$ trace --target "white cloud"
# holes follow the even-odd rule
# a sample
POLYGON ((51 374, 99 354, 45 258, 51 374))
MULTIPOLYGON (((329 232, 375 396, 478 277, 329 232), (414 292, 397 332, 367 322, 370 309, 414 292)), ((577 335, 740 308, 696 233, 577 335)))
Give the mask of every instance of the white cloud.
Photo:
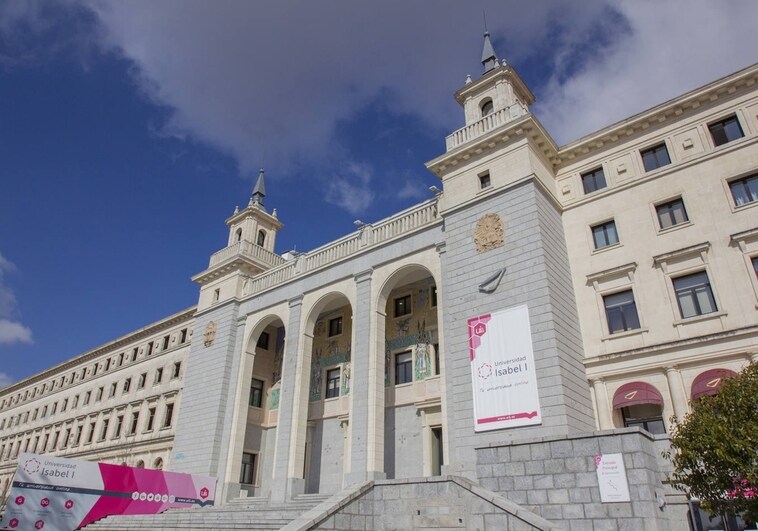
POLYGON ((370 188, 372 173, 367 166, 354 163, 349 163, 341 175, 335 175, 329 180, 325 197, 326 201, 342 208, 354 215, 360 214, 370 206, 374 198, 374 194, 370 188))
POLYGON ((596 52, 580 69, 562 80, 556 74, 535 110, 559 144, 568 142, 751 64, 758 60, 753 34, 755 22, 758 18, 758 2, 735 0, 716 2, 708 0, 670 0, 663 2, 628 0, 615 4, 624 22, 624 31, 596 52))
POLYGON ((5 387, 14 383, 14 379, 9 375, 5 373, 1 372, 0 373, 0 389, 1 389, 5 387))
POLYGON ((31 330, 27 327, 18 322, 11 321, 6 319, 0 318, 0 344, 23 343, 33 343, 31 330))
POLYGON ((6 259, 0 253, 0 345, 19 342, 26 343, 33 343, 31 330, 19 322, 12 319, 17 310, 17 305, 15 296, 13 292, 9 287, 5 285, 3 276, 6 273, 17 271, 15 265, 6 259))

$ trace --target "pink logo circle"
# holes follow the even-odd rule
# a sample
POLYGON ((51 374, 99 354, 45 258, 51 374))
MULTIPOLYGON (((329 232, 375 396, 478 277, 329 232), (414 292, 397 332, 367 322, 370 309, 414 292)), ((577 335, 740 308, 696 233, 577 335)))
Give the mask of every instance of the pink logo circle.
POLYGON ((15 500, 16 505, 23 505, 25 501, 25 498, 22 496, 18 496, 15 500))
POLYGON ((474 328, 474 333, 478 336, 483 336, 486 332, 487 328, 485 324, 483 323, 478 323, 474 328))
POLYGON ((72 500, 67 500, 64 505, 66 509, 70 509, 73 507, 74 503, 72 500))
POLYGON ((38 529, 38 530, 43 528, 44 526, 45 525, 43 520, 39 520, 35 522, 35 528, 38 529))
POLYGON ((10 520, 9 525, 10 528, 16 528, 19 524, 19 520, 15 518, 14 518, 10 520))
POLYGON ((43 498, 40 502, 41 507, 45 507, 49 506, 50 502, 51 501, 47 498, 43 498))
POLYGON ((207 488, 203 487, 200 491, 200 496, 202 499, 206 499, 209 495, 209 491, 207 488))

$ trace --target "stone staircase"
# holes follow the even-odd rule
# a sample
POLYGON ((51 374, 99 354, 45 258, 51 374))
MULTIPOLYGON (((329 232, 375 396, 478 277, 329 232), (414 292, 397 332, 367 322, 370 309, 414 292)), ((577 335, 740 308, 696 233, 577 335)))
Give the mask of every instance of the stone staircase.
POLYGON ((88 531, 159 531, 202 530, 208 531, 219 530, 240 530, 273 531, 281 529, 291 522, 328 499, 331 495, 317 494, 305 494, 296 497, 292 500, 285 503, 272 503, 266 498, 238 498, 223 506, 191 509, 171 509, 156 515, 132 515, 110 516, 82 528, 88 531))

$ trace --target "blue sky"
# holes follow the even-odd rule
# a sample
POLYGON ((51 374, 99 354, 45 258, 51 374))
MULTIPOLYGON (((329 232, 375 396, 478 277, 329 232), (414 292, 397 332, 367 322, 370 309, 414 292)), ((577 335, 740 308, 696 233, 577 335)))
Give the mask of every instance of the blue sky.
POLYGON ((18 0, 0 3, 0 388, 196 303, 198 288, 189 280, 226 241, 225 219, 248 199, 259 166, 267 168, 267 208, 276 208, 285 226, 278 236, 277 249, 307 251, 353 230, 353 220, 374 221, 429 197, 428 186, 439 183, 423 164, 443 152, 445 135, 462 126, 462 113, 452 97, 467 75, 479 76, 483 9, 498 54, 514 65, 538 98, 532 109, 560 145, 757 61, 758 55, 752 36, 758 1, 589 1, 580 3, 507 1, 395 0, 373 3, 328 0, 264 2, 236 1, 64 1, 56 3, 18 0))

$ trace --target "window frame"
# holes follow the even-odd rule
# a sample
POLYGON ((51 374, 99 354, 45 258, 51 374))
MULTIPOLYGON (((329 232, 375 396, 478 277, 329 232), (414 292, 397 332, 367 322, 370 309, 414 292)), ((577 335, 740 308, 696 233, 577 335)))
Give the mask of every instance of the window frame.
POLYGON ((654 204, 655 215, 657 222, 659 232, 663 232, 687 225, 691 223, 684 201, 683 196, 680 195, 654 204), (672 212, 675 212, 670 208, 678 202, 681 206, 681 212, 683 212, 684 218, 682 221, 676 222, 673 218, 672 212), (664 226, 662 222, 662 214, 668 215, 671 221, 671 225, 664 226), (664 212, 662 209, 668 209, 664 212))
POLYGON ((251 379, 248 405, 249 407, 262 408, 264 401, 265 381, 257 378, 254 375, 251 379), (258 390, 257 400, 254 400, 254 390, 258 390), (261 387, 254 387, 254 382, 259 382, 261 387))
POLYGON ((603 166, 602 165, 586 172, 580 173, 580 178, 584 195, 592 194, 608 187, 608 181, 605 175, 603 166), (587 183, 591 177, 594 189, 588 191, 587 183), (599 175, 602 179, 603 185, 598 187, 596 182, 599 175))
POLYGON ((669 148, 665 140, 655 144, 651 145, 646 148, 639 150, 639 154, 642 161, 642 165, 645 173, 649 173, 672 164, 672 161, 669 148), (649 168, 646 159, 646 154, 655 154, 655 166, 649 168), (659 155, 662 147, 664 152, 665 151, 668 162, 661 163, 659 155))
POLYGON ((413 383, 413 350, 404 350, 393 355, 394 373, 394 382, 395 386, 413 383), (407 357, 407 359, 399 360, 400 356, 407 357))
POLYGON ((601 295, 605 317, 607 334, 611 336, 624 333, 637 331, 642 329, 642 323, 639 314, 639 310, 637 306, 637 302, 633 287, 628 288, 603 294, 601 295), (612 320, 608 310, 614 310, 618 308, 622 308, 630 305, 634 308, 634 318, 636 321, 636 326, 626 327, 626 312, 622 310, 620 315, 624 327, 619 329, 612 328, 611 324, 615 319, 612 320), (609 308, 607 299, 611 297, 618 296, 627 293, 631 294, 631 303, 627 302, 623 305, 617 304, 609 308))
POLYGON ((343 333, 343 316, 341 315, 328 319, 327 324, 327 337, 331 338, 334 337, 341 336, 343 333))
POLYGON ((671 277, 671 283, 677 304, 680 319, 685 320, 692 319, 718 313, 719 308, 707 270, 701 268, 701 270, 671 277), (697 285, 677 288, 677 281, 682 281, 685 279, 690 279, 698 276, 704 276, 706 283, 697 285), (705 294, 713 308, 708 311, 702 311, 699 293, 696 289, 702 286, 705 286, 705 294), (685 315, 682 303, 682 295, 689 295, 695 308, 695 313, 690 315, 685 315))
POLYGON ((259 336, 256 342, 256 348, 260 348, 263 350, 269 350, 270 335, 267 331, 262 331, 259 336))
POLYGON ((258 453, 246 451, 243 450, 239 481, 241 485, 245 485, 256 486, 256 465, 258 461, 258 453), (250 462, 245 462, 246 456, 250 456, 250 462), (245 482, 246 478, 250 480, 250 482, 245 482))
POLYGON ((342 371, 340 366, 325 369, 324 385, 325 393, 324 392, 325 400, 337 398, 340 396, 341 376, 342 371), (336 386, 331 386, 332 382, 336 382, 336 386), (332 375, 336 374, 336 378, 332 375))
POLYGON ((589 226, 590 235, 593 246, 593 252, 596 252, 617 246, 621 244, 618 229, 614 218, 611 218, 604 221, 593 224, 589 226), (597 229, 602 229, 604 237, 608 243, 602 245, 598 245, 598 240, 596 232, 597 229), (608 232, 606 229, 611 226, 612 226, 616 241, 612 242, 608 241, 608 232))
POLYGON ((399 296, 393 298, 393 318, 400 318, 408 316, 413 314, 413 300, 412 293, 407 293, 407 294, 399 296), (407 304, 404 308, 408 311, 404 311, 404 313, 398 313, 398 303, 399 303, 407 299, 407 304))
POLYGON ((709 132, 714 147, 714 149, 745 137, 744 130, 736 113, 734 113, 725 117, 707 124, 707 128, 709 132), (730 139, 726 132, 727 128, 723 126, 728 122, 732 122, 736 125, 739 136, 730 139), (717 139, 717 136, 714 132, 714 128, 719 126, 721 127, 720 131, 724 138, 717 139))
POLYGON ((735 178, 730 179, 726 182, 731 200, 731 205, 734 210, 738 210, 752 206, 758 205, 758 189, 753 197, 753 195, 747 183, 755 182, 758 188, 758 173, 750 174, 735 178), (748 200, 743 203, 738 203, 738 199, 735 193, 735 185, 740 184, 746 192, 745 196, 748 200))
POLYGON ((492 181, 490 171, 486 171, 478 174, 479 190, 482 191, 492 188, 492 181))

